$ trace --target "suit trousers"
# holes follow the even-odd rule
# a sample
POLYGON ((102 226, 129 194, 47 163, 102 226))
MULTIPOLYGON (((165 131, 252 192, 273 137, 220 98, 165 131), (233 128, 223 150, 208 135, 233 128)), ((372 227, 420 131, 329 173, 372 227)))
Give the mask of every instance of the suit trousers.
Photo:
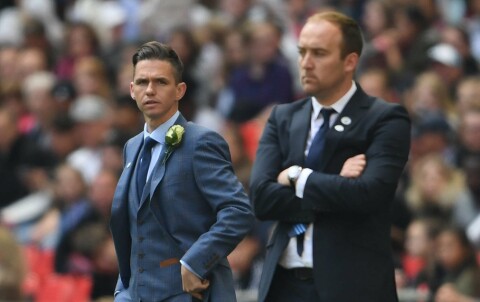
POLYGON ((319 302, 319 296, 315 288, 314 282, 314 278, 305 279, 299 278, 294 275, 291 270, 282 267, 278 265, 276 268, 271 285, 269 289, 269 292, 265 301, 268 302, 319 302))

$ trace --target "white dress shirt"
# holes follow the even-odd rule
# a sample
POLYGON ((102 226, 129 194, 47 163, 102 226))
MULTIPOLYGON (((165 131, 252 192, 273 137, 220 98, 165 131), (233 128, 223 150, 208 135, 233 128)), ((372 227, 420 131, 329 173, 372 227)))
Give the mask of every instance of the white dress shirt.
MULTIPOLYGON (((304 238, 304 250, 301 258, 298 254, 297 249, 297 239, 295 236, 291 238, 287 247, 280 258, 279 264, 283 267, 287 268, 304 267, 308 267, 313 268, 312 243, 313 227, 313 223, 308 225, 304 238)), ((316 99, 315 97, 312 97, 312 101, 313 111, 311 117, 311 123, 310 130, 305 149, 305 159, 307 156, 314 137, 324 122, 323 117, 320 112, 323 107, 316 99)), ((330 127, 334 124, 336 119, 343 110, 346 105, 357 89, 355 82, 352 81, 352 85, 346 94, 331 106, 335 111, 330 118, 330 127)), ((305 186, 308 178, 313 171, 308 168, 304 168, 301 173, 296 183, 295 191, 298 198, 303 198, 305 186)))

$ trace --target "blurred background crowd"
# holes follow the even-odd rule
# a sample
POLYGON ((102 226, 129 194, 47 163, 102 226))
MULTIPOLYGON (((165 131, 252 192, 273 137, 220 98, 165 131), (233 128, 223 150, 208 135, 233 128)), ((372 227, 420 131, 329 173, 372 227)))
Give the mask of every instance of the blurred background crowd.
MULTIPOLYGON (((131 55, 141 43, 152 40, 168 43, 177 51, 185 66, 184 80, 189 87, 179 109, 188 119, 216 130, 228 141, 235 171, 248 192, 249 175, 259 138, 272 105, 304 98, 298 79, 297 60, 297 38, 301 27, 308 16, 317 11, 334 9, 350 15, 358 21, 364 32, 365 45, 356 79, 367 93, 406 106, 412 120, 412 144, 410 158, 392 207, 392 243, 396 264, 396 279, 401 301, 473 301, 480 296, 480 0, 142 0, 1 0, 0 5, 0 301, 111 301, 118 274, 116 259, 108 224, 114 190, 122 168, 122 148, 127 139, 143 130, 143 118, 130 96, 129 85, 133 74, 131 55)), ((253 301, 261 272, 263 254, 270 223, 259 221, 254 230, 229 257, 235 275, 240 301, 253 301)))

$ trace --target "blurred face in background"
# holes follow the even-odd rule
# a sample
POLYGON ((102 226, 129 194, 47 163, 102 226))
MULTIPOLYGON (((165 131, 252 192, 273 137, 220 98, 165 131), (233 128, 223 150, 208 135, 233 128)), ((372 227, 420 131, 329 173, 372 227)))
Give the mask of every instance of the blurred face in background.
POLYGON ((265 64, 272 61, 277 55, 280 41, 280 34, 276 28, 272 24, 264 23, 260 23, 255 25, 252 31, 250 47, 250 55, 253 62, 261 64, 265 64))
POLYGON ((39 72, 31 75, 24 82, 24 100, 29 112, 34 115, 38 122, 44 127, 48 126, 56 112, 57 106, 52 94, 52 89, 56 80, 52 74, 45 72, 39 72))
POLYGON ((5 47, 0 49, 0 78, 3 83, 7 81, 13 81, 17 80, 18 74, 18 67, 17 62, 18 64, 19 50, 14 47, 5 47))
POLYGON ((20 79, 24 79, 28 76, 36 72, 41 71, 46 71, 48 68, 47 59, 44 53, 40 50, 36 48, 29 48, 22 50, 19 54, 19 58, 17 64, 18 71, 20 79))
POLYGON ((462 118, 461 126, 460 131, 460 137, 463 145, 468 151, 475 152, 480 152, 480 111, 475 111, 466 112, 462 118))
POLYGON ((466 40, 467 38, 459 29, 452 27, 447 27, 442 30, 441 35, 441 39, 442 41, 451 45, 455 47, 456 50, 460 53, 462 57, 467 57, 470 53, 470 46, 468 41, 466 40))
POLYGON ((392 20, 388 20, 387 11, 388 8, 386 6, 385 1, 373 0, 369 0, 365 5, 365 10, 363 15, 362 22, 365 28, 366 34, 371 37, 374 37, 380 34, 389 27, 389 23, 392 20))
POLYGON ((107 170, 103 170, 96 176, 90 187, 89 195, 91 200, 96 208, 106 217, 108 217, 110 213, 111 206, 115 191, 117 182, 117 178, 113 172, 107 170))
POLYGON ((457 236, 451 232, 447 231, 440 234, 437 239, 437 260, 445 269, 449 270, 453 270, 457 268, 465 261, 468 256, 468 253, 466 249, 462 244, 457 236))
POLYGON ((438 196, 447 185, 448 179, 446 172, 442 166, 437 160, 431 159, 421 163, 419 169, 419 179, 421 180, 420 187, 421 194, 423 198, 427 201, 435 201, 438 196))
POLYGON ((76 126, 76 133, 82 147, 94 148, 98 148, 102 145, 106 138, 107 133, 109 130, 109 125, 107 121, 103 120, 91 120, 93 121, 78 122, 76 126))
POLYGON ((81 58, 75 65, 73 79, 73 83, 76 91, 78 95, 94 94, 99 95, 108 99, 108 95, 105 94, 105 88, 108 84, 105 67, 101 60, 92 56, 81 58))
POLYGON ((82 176, 80 172, 74 168, 68 165, 61 165, 57 170, 55 176, 55 186, 57 198, 68 205, 70 203, 74 202, 83 197, 85 193, 86 185, 82 176))
POLYGON ((229 66, 238 66, 245 62, 246 58, 246 47, 244 41, 243 34, 239 31, 230 31, 226 36, 224 42, 224 52, 226 64, 229 66))
POLYGON ((247 12, 250 7, 251 3, 251 0, 221 0, 220 4, 221 10, 233 19, 232 21, 234 22, 239 20, 246 15, 247 12))
POLYGON ((421 116, 426 113, 434 113, 448 109, 446 105, 449 101, 447 99, 448 91, 442 79, 436 74, 432 72, 426 72, 417 76, 413 88, 411 97, 409 97, 406 105, 408 109, 413 116, 421 116))
POLYGON ((392 102, 394 99, 389 87, 387 74, 381 69, 371 69, 363 73, 358 79, 359 84, 366 93, 373 96, 379 97, 387 101, 392 102))
POLYGON ((405 245, 408 254, 412 256, 425 258, 425 257, 429 256, 432 242, 428 236, 427 231, 427 227, 424 222, 418 221, 414 221, 408 226, 405 245))
POLYGON ((71 57, 77 58, 94 54, 96 50, 95 39, 95 34, 93 30, 87 25, 82 24, 78 24, 73 26, 68 33, 66 46, 68 47, 68 52, 71 57))
POLYGON ((477 107, 480 108, 480 77, 476 77, 474 78, 469 78, 465 80, 460 82, 457 86, 456 91, 456 98, 455 105, 460 116, 467 112, 473 107, 477 107))
POLYGON ((196 43, 195 39, 192 35, 191 32, 184 29, 180 29, 173 32, 170 37, 168 43, 173 49, 177 54, 185 66, 187 66, 196 58, 194 58, 196 50, 196 43))

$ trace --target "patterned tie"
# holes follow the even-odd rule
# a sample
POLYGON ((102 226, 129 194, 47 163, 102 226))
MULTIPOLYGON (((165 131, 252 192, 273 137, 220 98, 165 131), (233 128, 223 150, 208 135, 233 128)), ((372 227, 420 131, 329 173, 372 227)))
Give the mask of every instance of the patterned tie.
POLYGON ((143 191, 144 187, 146 183, 148 171, 151 159, 151 151, 153 146, 157 143, 153 138, 147 137, 144 142, 144 145, 142 150, 139 165, 137 171, 137 187, 139 199, 140 201, 143 191))
MULTIPOLYGON (((336 111, 330 108, 322 108, 320 112, 322 115, 324 120, 323 123, 316 134, 312 142, 306 159, 305 160, 305 167, 314 170, 318 168, 325 143, 326 134, 330 127, 330 118, 336 111)), ((303 252, 304 235, 307 228, 308 224, 299 223, 294 225, 288 234, 290 237, 297 236, 297 253, 301 256, 303 252)))

